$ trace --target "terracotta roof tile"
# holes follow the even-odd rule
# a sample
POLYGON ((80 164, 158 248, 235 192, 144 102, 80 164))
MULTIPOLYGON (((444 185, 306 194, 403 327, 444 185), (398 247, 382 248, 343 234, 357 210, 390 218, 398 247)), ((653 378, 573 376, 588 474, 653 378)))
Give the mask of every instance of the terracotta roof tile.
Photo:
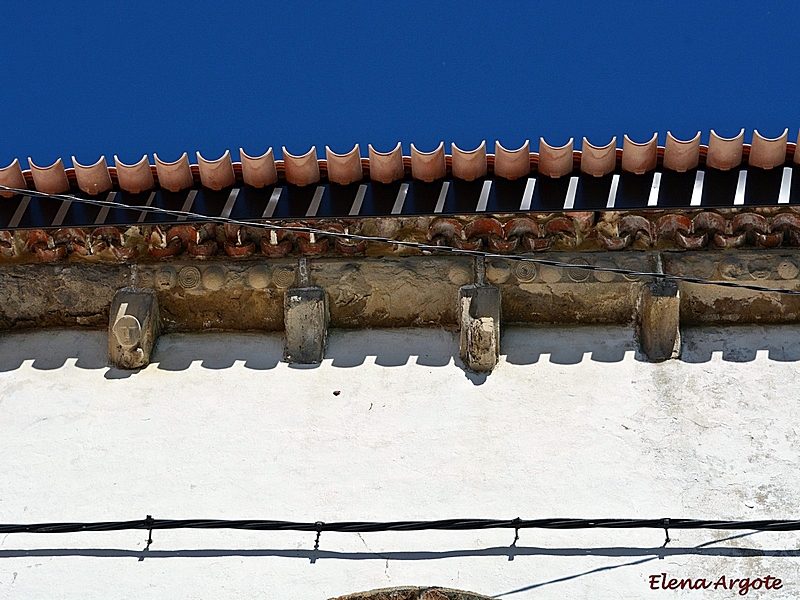
POLYGON ((695 137, 690 140, 678 140, 669 131, 667 132, 663 162, 664 168, 680 172, 684 172, 698 167, 700 156, 700 133, 699 130, 695 137))
POLYGON ((350 152, 343 154, 338 154, 334 152, 326 145, 327 173, 329 181, 343 185, 347 185, 354 182, 363 180, 363 173, 361 161, 359 144, 355 144, 354 148, 350 152))
POLYGON ((114 160, 116 168, 116 173, 119 185, 122 190, 133 193, 139 193, 143 191, 151 189, 155 186, 155 182, 152 171, 151 165, 149 164, 147 155, 144 155, 141 160, 132 165, 128 165, 119 160, 118 156, 114 155, 114 160))
POLYGON ((230 153, 227 149, 221 158, 214 160, 208 160, 203 158, 199 152, 196 153, 198 163, 200 179, 203 186, 211 189, 217 191, 235 184, 236 180, 232 162, 230 157, 230 153))
POLYGON ((444 149, 444 142, 440 142, 439 146, 432 152, 421 152, 411 143, 411 156, 412 174, 414 178, 419 179, 425 182, 431 182, 446 176, 447 171, 446 166, 446 161, 444 149))
POLYGON ((572 172, 574 163, 573 158, 573 151, 574 139, 572 138, 564 145, 560 147, 549 146, 543 138, 540 138, 538 169, 540 174, 554 178, 562 177, 572 172))
POLYGON ((472 181, 485 176, 487 172, 486 141, 482 141, 480 145, 475 149, 471 151, 460 150, 455 143, 451 143, 452 153, 452 176, 467 181, 472 181))
POLYGON ((188 154, 184 152, 184 154, 177 160, 173 162, 167 162, 163 161, 154 153, 154 157, 158 175, 159 185, 163 188, 173 192, 192 187, 194 185, 194 181, 188 159, 188 154))
POLYGON ((316 147, 312 146, 310 150, 304 155, 296 156, 289 153, 285 147, 282 148, 284 157, 285 178, 288 182, 295 185, 302 186, 313 184, 320 180, 320 169, 316 154, 316 147))
POLYGON ((127 165, 114 156, 114 166, 108 167, 103 157, 94 165, 83 165, 73 160, 75 168, 65 169, 61 159, 46 167, 38 166, 29 158, 30 170, 23 170, 16 158, 8 167, 0 167, 0 185, 18 188, 32 187, 44 193, 62 193, 77 189, 90 194, 98 194, 118 186, 123 191, 136 193, 159 187, 174 192, 200 186, 216 190, 241 184, 258 188, 273 185, 284 179, 290 184, 301 186, 314 184, 325 178, 332 183, 344 185, 365 179, 388 184, 408 177, 427 182, 450 176, 469 181, 488 176, 516 179, 529 176, 533 171, 542 176, 558 178, 571 174, 577 169, 586 174, 598 177, 614 172, 645 173, 659 168, 682 173, 699 167, 728 171, 744 164, 767 171, 787 163, 800 164, 800 153, 795 152, 796 144, 787 142, 788 130, 775 139, 766 138, 755 130, 752 145, 744 144, 744 129, 736 137, 727 139, 711 131, 708 147, 700 144, 700 133, 690 140, 678 140, 668 131, 664 148, 657 147, 657 135, 645 143, 636 143, 625 135, 622 149, 616 148, 616 137, 606 146, 594 146, 584 137, 581 151, 575 151, 573 139, 561 147, 551 146, 541 139, 538 153, 531 153, 529 142, 514 150, 506 149, 497 141, 494 154, 487 154, 485 141, 476 150, 463 150, 452 144, 452 155, 446 155, 443 142, 433 152, 423 152, 411 143, 410 156, 403 156, 400 142, 392 151, 380 152, 370 145, 366 159, 361 157, 358 144, 347 154, 337 154, 326 146, 326 159, 317 159, 315 147, 302 156, 295 156, 284 150, 284 160, 275 160, 272 148, 260 156, 249 156, 240 148, 241 162, 233 162, 228 150, 217 160, 207 160, 197 153, 197 164, 192 166, 186 153, 174 162, 163 161, 154 153, 152 165, 146 156, 135 164, 127 165))
POLYGON ((401 144, 399 141, 395 148, 388 152, 378 152, 371 144, 368 146, 370 170, 370 179, 387 184, 402 179, 405 174, 401 144))
POLYGON ((656 168, 658 155, 657 136, 655 132, 653 136, 649 141, 642 143, 633 142, 626 134, 624 137, 623 143, 622 170, 637 174, 643 174, 656 168))
POLYGON ((788 136, 788 129, 785 129, 781 136, 773 139, 763 137, 756 129, 754 132, 748 161, 749 165, 765 169, 771 169, 781 165, 785 162, 788 136))
POLYGON ((240 148, 241 165, 243 182, 247 185, 257 188, 262 188, 266 186, 274 184, 278 181, 278 176, 272 148, 270 148, 262 155, 257 157, 249 156, 240 148))
POLYGON ((45 193, 56 194, 63 193, 69 191, 70 185, 61 158, 57 159, 53 164, 47 167, 40 167, 33 163, 32 159, 28 158, 34 183, 37 190, 45 193))
POLYGON ((81 190, 91 195, 96 195, 111 190, 113 186, 108 167, 104 155, 97 162, 91 165, 82 165, 72 155, 72 162, 75 170, 78 186, 81 190))
MULTIPOLYGON (((25 189, 27 185, 18 159, 15 158, 13 162, 8 166, 4 168, 0 168, 0 185, 13 188, 21 189, 25 189)), ((9 198, 14 196, 14 194, 10 192, 4 192, 0 191, 0 196, 9 198)))
MULTIPOLYGON (((791 148, 791 145, 788 145, 787 150, 787 154, 793 154, 793 164, 800 164, 800 153, 796 149, 797 145, 796 143, 794 148, 791 148)), ((797 142, 800 143, 800 131, 798 134, 797 142)))
POLYGON ((616 167, 616 135, 606 146, 594 146, 584 136, 583 140, 580 167, 581 171, 593 176, 598 177, 612 173, 616 167))
POLYGON ((495 145, 494 172, 497 176, 512 180, 528 176, 531 170, 530 159, 530 143, 527 139, 524 144, 519 148, 515 150, 510 150, 503 147, 498 140, 495 145))
MULTIPOLYGON (((594 212, 576 213, 539 213, 520 218, 507 215, 440 217, 415 217, 386 236, 400 240, 411 236, 438 246, 451 246, 464 249, 483 249, 502 254, 525 251, 567 250, 572 251, 668 249, 707 250, 746 247, 768 248, 800 246, 800 208, 776 208, 771 209, 739 210, 665 210, 644 214, 614 211, 600 215, 594 212)), ((329 237, 326 232, 360 235, 377 235, 385 219, 351 219, 327 220, 312 225, 320 232, 316 236, 284 229, 267 231, 233 224, 196 223, 167 226, 153 225, 125 228, 109 226, 96 227, 20 230, 4 233, 0 237, 5 243, 0 260, 26 262, 33 256, 44 262, 91 260, 125 261, 137 258, 161 260, 181 255, 202 259, 225 255, 235 258, 260 254, 265 257, 294 256, 317 256, 325 253, 351 255, 367 252, 371 256, 398 254, 409 250, 389 245, 329 237)), ((294 221, 276 221, 277 227, 297 227, 304 223, 294 221)))
POLYGON ((712 128, 710 135, 706 160, 707 166, 724 171, 732 169, 739 166, 742 162, 743 150, 744 128, 742 128, 739 134, 733 138, 721 138, 712 128))

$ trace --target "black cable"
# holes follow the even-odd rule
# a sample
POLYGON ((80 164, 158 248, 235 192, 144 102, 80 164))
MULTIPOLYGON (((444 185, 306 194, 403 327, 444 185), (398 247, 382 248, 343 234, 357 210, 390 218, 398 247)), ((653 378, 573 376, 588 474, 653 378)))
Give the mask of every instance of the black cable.
POLYGON ((0 190, 17 194, 83 203, 96 206, 139 212, 143 211, 210 222, 271 230, 278 230, 359 241, 380 243, 408 247, 431 253, 446 253, 478 257, 511 260, 558 268, 606 272, 625 276, 742 289, 759 292, 793 295, 800 295, 800 290, 772 288, 733 281, 714 281, 705 279, 662 273, 637 271, 628 269, 587 264, 570 263, 521 255, 495 253, 422 243, 375 236, 335 232, 304 226, 290 226, 259 222, 244 221, 222 217, 216 217, 185 211, 173 210, 150 206, 134 206, 101 200, 82 198, 65 194, 48 194, 36 191, 13 188, 0 185, 0 190))
POLYGON ((494 529, 553 529, 564 530, 601 528, 608 529, 633 529, 638 528, 665 529, 665 525, 670 529, 752 530, 761 531, 800 531, 800 520, 764 520, 736 521, 681 519, 582 519, 554 518, 529 520, 515 519, 463 519, 375 522, 348 521, 344 522, 300 522, 265 520, 222 520, 190 519, 186 520, 154 519, 149 516, 143 520, 123 521, 23 524, 0 524, 0 534, 19 533, 64 533, 133 530, 198 529, 229 529, 263 531, 341 532, 349 533, 442 530, 456 531, 494 529))

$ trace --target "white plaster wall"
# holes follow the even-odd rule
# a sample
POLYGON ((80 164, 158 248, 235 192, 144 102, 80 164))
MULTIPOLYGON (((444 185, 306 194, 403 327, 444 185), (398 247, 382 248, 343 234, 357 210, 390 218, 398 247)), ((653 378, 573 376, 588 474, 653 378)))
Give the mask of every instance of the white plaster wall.
MULTIPOLYGON (((140 373, 126 374, 105 367, 105 334, 69 331, 10 334, 0 337, 0 522, 25 522, 171 518, 258 518, 308 521, 426 519, 461 517, 513 518, 582 517, 797 518, 800 502, 798 457, 800 328, 749 328, 685 331, 684 359, 656 365, 637 359, 630 330, 619 328, 508 329, 504 333, 502 363, 489 378, 465 374, 456 364, 457 342, 453 333, 427 330, 332 332, 326 363, 315 369, 280 364, 281 336, 228 334, 174 335, 160 339, 152 366, 140 373)), ((671 531, 672 542, 662 550, 663 533, 657 530, 527 531, 511 550, 511 531, 323 534, 319 553, 312 552, 314 534, 228 531, 155 531, 152 549, 143 553, 147 532, 0 536, 0 595, 4 598, 275 598, 321 599, 362 590, 399 585, 442 585, 509 599, 545 598, 736 597, 736 592, 650 591, 647 576, 663 572, 675 577, 781 577, 784 589, 750 597, 789 598, 800 596, 800 533, 671 531)))

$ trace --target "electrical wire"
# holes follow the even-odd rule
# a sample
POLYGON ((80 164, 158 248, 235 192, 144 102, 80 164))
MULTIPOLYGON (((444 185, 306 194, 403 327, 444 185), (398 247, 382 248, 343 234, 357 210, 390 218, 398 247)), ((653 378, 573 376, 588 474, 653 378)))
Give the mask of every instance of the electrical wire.
POLYGON ((83 198, 66 194, 49 194, 32 190, 19 189, 0 185, 0 190, 18 194, 80 203, 107 208, 168 215, 172 217, 261 229, 286 231, 358 241, 386 244, 411 248, 430 253, 445 253, 494 259, 511 260, 564 269, 576 269, 617 274, 630 277, 741 289, 758 292, 800 296, 800 290, 768 287, 733 281, 718 281, 659 272, 650 272, 589 264, 571 263, 516 254, 503 254, 409 241, 376 236, 368 236, 359 234, 334 232, 307 226, 281 225, 264 222, 244 221, 221 216, 217 217, 186 211, 168 209, 151 206, 133 206, 104 200, 83 198))
POLYGON ((685 529, 780 531, 800 531, 800 520, 764 520, 734 521, 662 518, 656 519, 588 519, 554 518, 526 520, 520 519, 460 519, 372 522, 353 521, 337 522, 298 522, 271 520, 155 519, 149 516, 145 519, 124 521, 42 523, 34 524, 0 524, 0 534, 23 533, 46 533, 104 532, 127 530, 222 529, 269 531, 336 532, 353 533, 399 531, 449 530, 454 531, 496 529, 551 529, 564 530, 587 529, 633 529, 638 528, 661 529, 685 529))

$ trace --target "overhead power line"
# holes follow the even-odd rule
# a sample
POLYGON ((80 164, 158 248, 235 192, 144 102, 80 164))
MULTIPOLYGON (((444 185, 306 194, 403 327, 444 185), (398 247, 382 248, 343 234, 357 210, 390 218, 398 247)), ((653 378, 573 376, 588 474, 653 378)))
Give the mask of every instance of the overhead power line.
POLYGON ((170 519, 156 519, 149 517, 141 520, 90 522, 62 522, 27 524, 0 524, 0 534, 21 533, 47 533, 103 532, 129 530, 206 529, 231 529, 265 531, 288 531, 357 533, 395 531, 514 529, 555 529, 562 530, 602 528, 611 529, 630 529, 639 528, 662 529, 687 529, 781 531, 800 531, 800 520, 757 520, 737 521, 663 518, 653 519, 620 519, 616 518, 588 519, 560 518, 532 519, 477 519, 411 520, 382 522, 360 521, 328 522, 298 522, 274 520, 170 519))
POLYGON ((800 520, 760 520, 738 521, 663 518, 655 519, 587 519, 553 518, 528 520, 519 518, 511 519, 458 519, 374 522, 356 521, 334 522, 298 522, 271 520, 165 519, 155 519, 148 515, 146 519, 123 521, 39 523, 35 524, 0 524, 0 534, 23 533, 35 533, 46 534, 88 532, 103 532, 127 530, 146 530, 150 532, 148 544, 152 543, 152 530, 194 529, 224 529, 262 531, 287 531, 316 532, 315 550, 318 548, 321 532, 359 533, 396 531, 401 532, 436 530, 455 531, 498 529, 512 529, 516 531, 515 542, 521 529, 532 529, 575 530, 580 529, 663 529, 666 534, 665 545, 669 540, 669 529, 746 530, 781 532, 800 530, 800 520))
POLYGON ((211 216, 189 211, 175 210, 152 206, 133 206, 104 200, 83 198, 67 194, 49 194, 32 190, 13 188, 0 185, 0 190, 18 194, 80 203, 112 209, 133 211, 139 213, 146 212, 222 224, 229 224, 259 229, 288 231, 351 240, 386 244, 411 248, 430 253, 440 253, 526 262, 538 265, 566 269, 578 269, 591 271, 612 273, 630 277, 741 289, 759 292, 789 295, 800 295, 800 290, 768 287, 733 281, 720 281, 656 272, 648 272, 593 264, 571 263, 516 254, 503 254, 401 240, 377 236, 338 232, 306 226, 276 224, 267 222, 247 221, 217 216, 211 216))

